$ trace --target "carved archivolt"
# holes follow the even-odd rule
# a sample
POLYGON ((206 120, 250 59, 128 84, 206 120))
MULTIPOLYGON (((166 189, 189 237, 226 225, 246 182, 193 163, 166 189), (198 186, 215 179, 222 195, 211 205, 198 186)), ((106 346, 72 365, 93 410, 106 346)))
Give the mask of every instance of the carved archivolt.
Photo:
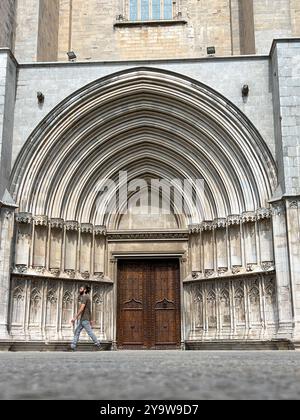
MULTIPOLYGON (((60 215, 66 220, 76 220, 80 214, 79 223, 90 221, 97 226, 106 226, 113 230, 118 229, 119 218, 108 212, 102 212, 107 203, 99 201, 99 192, 105 179, 117 181, 121 170, 130 166, 129 182, 134 178, 152 177, 169 181, 188 178, 204 180, 205 187, 201 206, 194 206, 189 202, 188 209, 178 221, 181 229, 203 220, 221 219, 231 214, 228 224, 238 224, 242 213, 260 209, 268 202, 277 185, 276 165, 263 139, 240 110, 209 87, 181 75, 163 70, 147 68, 134 68, 98 80, 74 93, 55 108, 32 134, 23 148, 14 168, 12 176, 12 195, 22 212, 47 215, 51 219, 60 215), (142 126, 143 136, 139 135, 142 126), (75 123, 76 131, 72 130, 75 123)), ((71 222, 66 229, 77 230, 76 226, 71 222)), ((263 210, 257 217, 269 217, 263 210)), ((202 225, 203 229, 210 229, 210 223, 202 225)))

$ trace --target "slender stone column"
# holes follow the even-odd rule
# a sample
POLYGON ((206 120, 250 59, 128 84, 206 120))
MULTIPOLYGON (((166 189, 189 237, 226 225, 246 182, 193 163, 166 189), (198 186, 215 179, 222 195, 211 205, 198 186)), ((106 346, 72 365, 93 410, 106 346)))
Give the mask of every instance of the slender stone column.
POLYGON ((241 219, 239 215, 232 215, 228 216, 229 236, 230 245, 231 263, 231 267, 234 273, 238 272, 242 266, 242 255, 241 232, 241 219))
POLYGON ((190 236, 191 246, 191 252, 192 268, 192 272, 200 272, 201 270, 201 262, 200 257, 201 259, 201 254, 200 247, 201 249, 200 242, 200 233, 195 233, 190 236))
POLYGON ((224 217, 220 219, 215 219, 214 222, 216 242, 216 246, 217 250, 216 254, 217 264, 217 269, 219 274, 226 273, 228 270, 228 252, 227 233, 226 229, 227 221, 224 217))
POLYGON ((210 277, 213 275, 215 267, 215 263, 214 258, 215 257, 214 246, 213 223, 210 221, 204 221, 202 224, 202 231, 204 250, 204 272, 206 277, 210 277))
POLYGON ((34 223, 35 227, 34 234, 33 259, 33 265, 35 269, 45 269, 46 265, 47 240, 48 230, 48 220, 47 216, 34 216, 34 223))
POLYGON ((62 260, 63 240, 63 235, 64 223, 63 219, 51 219, 50 224, 51 228, 50 233, 50 255, 49 268, 52 273, 53 274, 58 277, 61 270, 63 270, 62 260))
POLYGON ((81 225, 81 229, 80 252, 80 271, 82 276, 86 279, 90 277, 91 273, 90 271, 91 267, 91 255, 92 249, 93 229, 93 225, 91 224, 86 223, 81 225))
POLYGON ((69 276, 74 278, 76 274, 77 270, 78 256, 78 234, 79 226, 77 221, 68 221, 64 223, 66 227, 65 258, 65 270, 69 276))
POLYGON ((275 254, 276 268, 277 292, 278 309, 279 325, 278 338, 292 338, 294 326, 294 315, 293 298, 292 300, 293 293, 292 289, 289 256, 286 211, 286 207, 284 201, 280 201, 272 203, 273 211, 273 218, 274 250, 275 254))
POLYGON ((255 212, 245 212, 242 217, 243 225, 244 246, 245 254, 245 262, 247 271, 250 272, 254 270, 258 263, 257 241, 256 230, 256 216, 255 212))
POLYGON ((94 272, 93 274, 99 278, 103 277, 105 272, 105 261, 106 239, 106 228, 102 226, 96 226, 94 230, 95 237, 94 256, 94 272))
POLYGON ((8 326, 9 296, 10 292, 10 274, 12 261, 13 239, 15 206, 8 206, 0 204, 0 278, 0 339, 9 339, 8 326))
POLYGON ((32 214, 28 213, 18 213, 16 216, 16 224, 17 222, 16 229, 17 229, 16 234, 15 264, 15 267, 22 272, 27 271, 29 266, 30 256, 30 252, 32 240, 32 214))

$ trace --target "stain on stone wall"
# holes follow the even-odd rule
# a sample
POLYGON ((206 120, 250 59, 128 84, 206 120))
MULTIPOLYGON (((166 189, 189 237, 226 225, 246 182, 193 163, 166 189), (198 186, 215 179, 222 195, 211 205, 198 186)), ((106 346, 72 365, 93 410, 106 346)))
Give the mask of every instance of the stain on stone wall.
POLYGON ((0 47, 6 47, 12 50, 14 49, 15 22, 15 0, 1 0, 0 3, 0 47))

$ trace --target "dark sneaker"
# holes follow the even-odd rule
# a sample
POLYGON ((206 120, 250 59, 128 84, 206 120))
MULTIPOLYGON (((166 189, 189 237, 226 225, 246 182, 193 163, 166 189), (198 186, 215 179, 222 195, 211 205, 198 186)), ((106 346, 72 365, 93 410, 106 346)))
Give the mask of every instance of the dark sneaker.
POLYGON ((100 345, 97 345, 96 347, 97 351, 105 351, 104 347, 100 345))
POLYGON ((72 352, 76 352, 76 348, 75 348, 71 346, 70 347, 69 346, 67 351, 72 352))

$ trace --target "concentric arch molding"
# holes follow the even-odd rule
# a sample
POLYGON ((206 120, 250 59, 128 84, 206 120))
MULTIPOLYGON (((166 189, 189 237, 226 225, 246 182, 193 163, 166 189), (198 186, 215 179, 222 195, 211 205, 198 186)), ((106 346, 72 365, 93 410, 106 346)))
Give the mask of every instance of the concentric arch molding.
POLYGON ((33 132, 19 154, 12 173, 11 192, 21 212, 46 215, 50 218, 62 218, 66 220, 90 221, 93 225, 106 226, 110 230, 118 229, 111 214, 103 212, 97 201, 101 180, 107 178, 117 182, 120 170, 128 169, 129 179, 149 177, 168 180, 193 178, 204 179, 205 185, 202 206, 196 207, 196 214, 191 218, 194 208, 189 208, 177 228, 185 229, 201 220, 212 220, 263 208, 271 197, 277 185, 276 165, 266 144, 249 119, 227 99, 209 87, 189 78, 169 71, 144 67, 138 67, 110 75, 94 82, 73 93, 49 113, 33 132))

